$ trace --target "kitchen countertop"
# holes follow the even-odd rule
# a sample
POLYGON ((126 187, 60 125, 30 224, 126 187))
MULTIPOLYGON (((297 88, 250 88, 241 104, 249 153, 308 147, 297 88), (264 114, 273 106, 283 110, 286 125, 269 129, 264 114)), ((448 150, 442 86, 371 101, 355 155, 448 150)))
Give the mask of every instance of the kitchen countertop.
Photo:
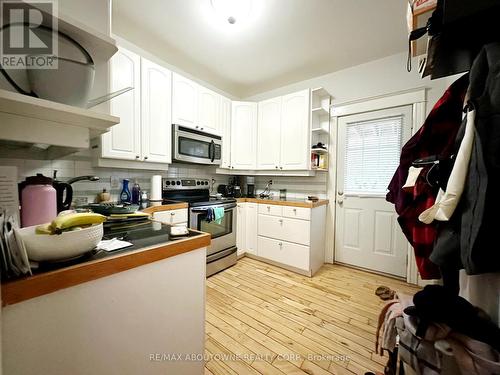
POLYGON ((313 208, 329 204, 329 200, 325 199, 321 199, 315 202, 311 201, 307 201, 303 199, 283 199, 275 198, 271 199, 253 198, 238 198, 236 202, 242 203, 246 202, 263 204, 276 205, 287 206, 309 208, 313 208))
POLYGON ((102 251, 82 257, 78 260, 49 265, 36 270, 33 275, 1 284, 2 306, 10 305, 80 284, 124 271, 211 245, 211 238, 209 234, 191 230, 189 236, 176 239, 172 239, 167 235, 158 238, 158 242, 154 243, 151 238, 137 239, 129 239, 133 246, 111 252, 102 251))
POLYGON ((141 211, 147 213, 152 214, 156 212, 168 211, 172 210, 183 209, 188 209, 188 203, 184 202, 170 200, 168 201, 156 202, 148 201, 145 206, 146 207, 141 207, 141 211))

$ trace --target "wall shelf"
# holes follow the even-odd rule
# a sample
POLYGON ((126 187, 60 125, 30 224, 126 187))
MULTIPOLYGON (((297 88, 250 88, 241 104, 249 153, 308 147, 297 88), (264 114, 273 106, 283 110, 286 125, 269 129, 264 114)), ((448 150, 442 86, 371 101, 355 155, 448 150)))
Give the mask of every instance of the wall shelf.
POLYGON ((24 95, 9 91, 0 89, 0 140, 36 144, 42 144, 61 147, 66 149, 65 154, 71 153, 71 149, 82 149, 89 148, 89 140, 108 131, 110 127, 118 123, 121 119, 110 115, 24 95))

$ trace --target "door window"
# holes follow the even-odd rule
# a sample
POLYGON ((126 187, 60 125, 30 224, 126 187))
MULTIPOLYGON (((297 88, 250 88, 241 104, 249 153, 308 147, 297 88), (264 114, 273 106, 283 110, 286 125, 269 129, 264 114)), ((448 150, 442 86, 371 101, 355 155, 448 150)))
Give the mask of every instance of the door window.
POLYGON ((403 115, 373 120, 347 123, 346 132, 344 187, 344 194, 372 194, 376 195, 385 194, 390 181, 398 166, 402 143, 403 115))

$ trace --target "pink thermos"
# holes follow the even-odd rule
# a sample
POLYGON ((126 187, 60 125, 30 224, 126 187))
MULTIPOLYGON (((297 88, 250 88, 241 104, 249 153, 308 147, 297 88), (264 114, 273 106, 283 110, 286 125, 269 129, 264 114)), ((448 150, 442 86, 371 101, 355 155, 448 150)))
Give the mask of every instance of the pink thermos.
POLYGON ((25 181, 20 184, 21 216, 21 226, 24 227, 36 225, 51 222, 57 215, 57 194, 55 189, 52 185, 53 181, 51 178, 46 177, 41 174, 35 175, 37 176, 27 177, 25 181))

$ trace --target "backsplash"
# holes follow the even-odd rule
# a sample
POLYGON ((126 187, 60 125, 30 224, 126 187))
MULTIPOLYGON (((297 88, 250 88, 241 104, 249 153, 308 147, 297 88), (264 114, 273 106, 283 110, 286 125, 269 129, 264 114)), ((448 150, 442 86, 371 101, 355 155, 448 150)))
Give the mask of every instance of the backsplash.
MULTIPOLYGON (((151 176, 159 174, 165 177, 186 177, 208 179, 215 179, 215 189, 220 184, 227 184, 229 176, 215 173, 216 167, 175 163, 171 165, 167 171, 147 171, 132 169, 104 168, 92 168, 90 156, 83 154, 56 160, 0 159, 0 166, 16 166, 18 170, 19 181, 23 181, 26 177, 41 173, 52 178, 54 170, 57 170, 57 178, 63 181, 76 176, 90 175, 101 177, 97 182, 81 181, 73 184, 74 196, 86 199, 92 203, 96 195, 105 189, 112 194, 112 199, 117 200, 121 187, 121 179, 128 178, 133 183, 136 179, 143 190, 150 191, 150 182, 151 176), (111 176, 120 179, 120 188, 111 189, 111 176)), ((326 198, 327 190, 327 173, 318 173, 313 177, 256 176, 256 189, 258 194, 264 189, 268 180, 273 179, 271 190, 274 196, 279 196, 279 189, 287 189, 287 198, 304 198, 308 195, 316 195, 322 198, 326 198)))

